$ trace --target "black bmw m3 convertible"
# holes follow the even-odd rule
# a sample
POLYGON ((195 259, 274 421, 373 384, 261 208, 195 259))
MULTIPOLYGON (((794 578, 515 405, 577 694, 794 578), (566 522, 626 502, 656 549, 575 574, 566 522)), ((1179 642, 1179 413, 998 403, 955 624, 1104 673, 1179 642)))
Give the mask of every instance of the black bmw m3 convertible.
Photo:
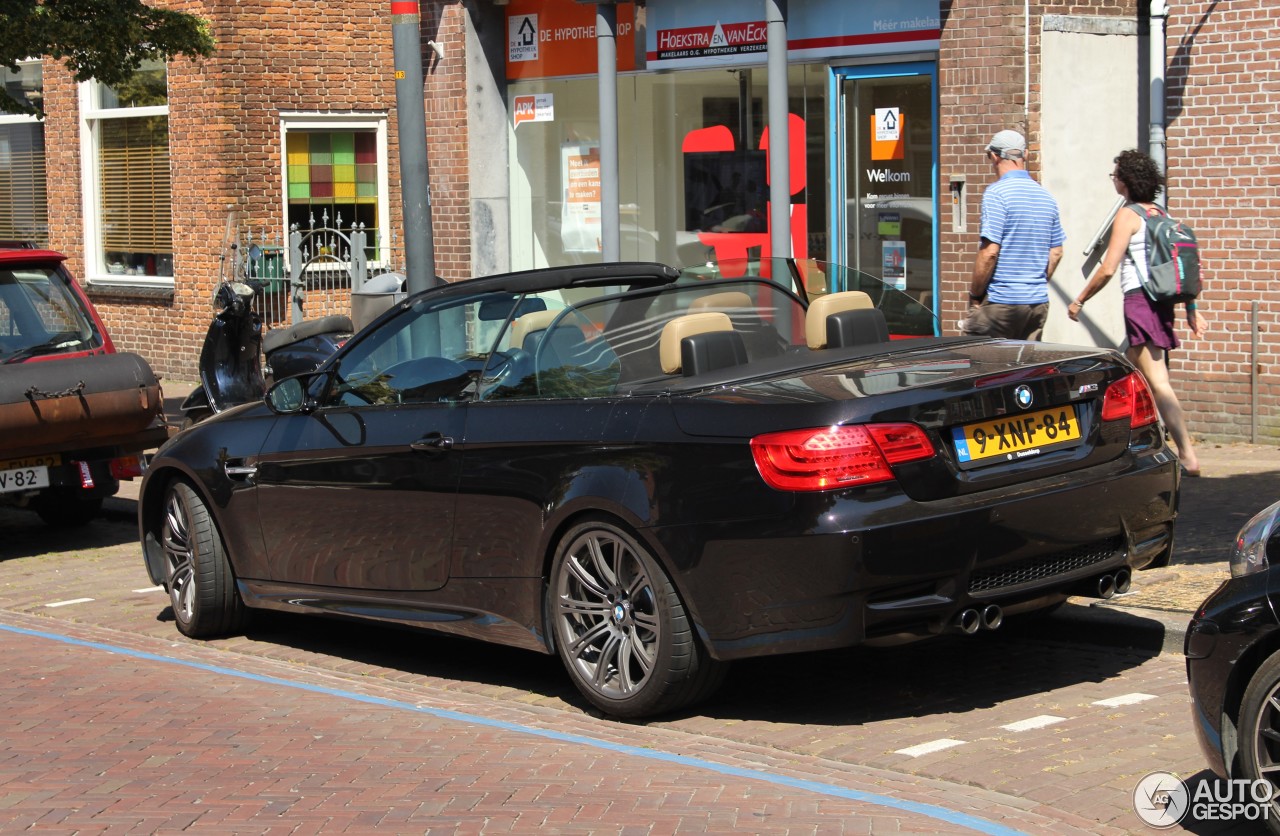
POLYGON ((1130 573, 1169 561, 1179 473, 1145 380, 1121 355, 1108 349, 937 335, 933 314, 916 299, 861 274, 814 261, 768 260, 685 271, 648 263, 577 266, 486 277, 433 288, 394 305, 312 373, 276 382, 263 401, 231 409, 176 436, 154 458, 141 490, 140 531, 149 575, 168 590, 179 631, 208 638, 241 630, 253 608, 344 616, 415 626, 557 654, 587 701, 614 717, 641 717, 672 710, 710 695, 732 659, 995 629, 1006 615, 1054 607, 1071 594, 1107 595, 1128 585, 1130 573))

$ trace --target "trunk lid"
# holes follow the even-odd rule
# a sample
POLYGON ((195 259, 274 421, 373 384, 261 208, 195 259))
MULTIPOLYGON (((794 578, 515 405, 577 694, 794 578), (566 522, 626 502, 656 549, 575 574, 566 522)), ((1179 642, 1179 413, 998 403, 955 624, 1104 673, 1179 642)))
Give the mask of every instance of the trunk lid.
POLYGON ((1007 341, 979 341, 908 348, 899 342, 893 354, 859 358, 672 399, 677 421, 684 431, 697 436, 752 437, 766 432, 841 424, 912 422, 925 430, 937 453, 933 458, 894 467, 895 477, 911 498, 928 500, 1023 482, 1118 459, 1132 447, 1155 447, 1163 443, 1158 423, 1132 433, 1128 419, 1103 421, 1102 407, 1106 389, 1134 371, 1119 353, 1108 349, 1007 341), (732 404, 750 404, 729 417, 725 410, 732 404))

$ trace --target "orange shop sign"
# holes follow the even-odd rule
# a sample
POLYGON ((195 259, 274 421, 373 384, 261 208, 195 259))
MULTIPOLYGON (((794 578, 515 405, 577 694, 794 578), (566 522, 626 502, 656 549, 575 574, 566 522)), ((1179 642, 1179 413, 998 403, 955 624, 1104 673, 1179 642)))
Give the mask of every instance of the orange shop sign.
MULTIPOLYGON (((513 0, 506 6, 508 43, 506 69, 508 79, 526 79, 595 74, 598 69, 596 41, 596 6, 570 0, 513 0)), ((635 17, 635 3, 619 3, 617 7, 616 44, 619 71, 636 70, 635 17)))

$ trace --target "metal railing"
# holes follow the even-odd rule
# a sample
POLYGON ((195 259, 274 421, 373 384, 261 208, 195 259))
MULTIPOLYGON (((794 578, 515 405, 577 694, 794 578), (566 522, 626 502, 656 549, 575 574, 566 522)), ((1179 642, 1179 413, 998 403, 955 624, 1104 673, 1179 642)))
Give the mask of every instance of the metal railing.
POLYGON ((351 314, 351 294, 360 289, 369 278, 393 270, 391 258, 394 247, 394 234, 383 237, 378 229, 359 223, 344 227, 340 213, 331 222, 326 209, 317 225, 314 214, 309 217, 308 226, 291 225, 286 241, 270 240, 264 231, 249 231, 241 248, 243 263, 239 273, 256 288, 254 306, 268 328, 333 314, 351 314))

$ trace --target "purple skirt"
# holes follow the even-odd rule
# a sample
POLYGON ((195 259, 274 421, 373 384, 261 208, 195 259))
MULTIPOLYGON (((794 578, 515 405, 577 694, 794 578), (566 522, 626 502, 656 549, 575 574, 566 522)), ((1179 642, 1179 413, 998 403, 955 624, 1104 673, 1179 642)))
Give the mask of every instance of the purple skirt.
POLYGON ((1175 303, 1153 303, 1142 290, 1124 293, 1124 315, 1127 339, 1130 346, 1148 344, 1167 350, 1179 347, 1180 343, 1175 332, 1175 303))

